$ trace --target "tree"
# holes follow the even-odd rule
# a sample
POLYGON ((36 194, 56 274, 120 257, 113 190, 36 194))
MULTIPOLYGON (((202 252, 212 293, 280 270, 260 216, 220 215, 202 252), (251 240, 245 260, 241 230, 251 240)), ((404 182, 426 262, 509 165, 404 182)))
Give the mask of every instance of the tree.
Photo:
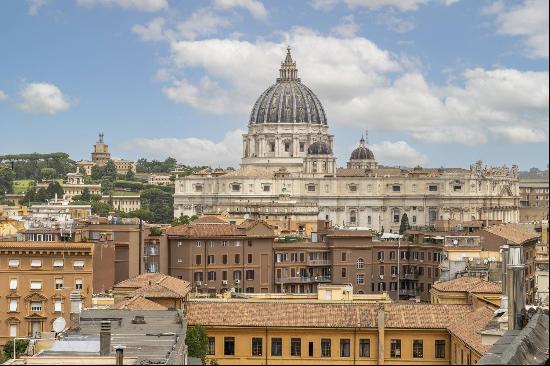
MULTIPOLYGON (((18 339, 15 343, 15 348, 16 356, 18 357, 27 350, 27 348, 29 344, 29 340, 24 340, 18 339)), ((14 358, 13 355, 13 349, 14 347, 13 340, 8 340, 4 345, 3 350, 4 354, 9 358, 14 358)))
POLYGON ((82 191, 80 198, 80 200, 89 202, 90 200, 91 202, 91 195, 89 190, 88 187, 85 187, 82 191))
POLYGON ((206 363, 206 356, 208 344, 208 336, 206 331, 204 327, 200 326, 192 326, 188 327, 185 341, 188 348, 188 355, 191 357, 195 357, 201 359, 203 365, 207 364, 206 363))
POLYGON ((12 193, 13 191, 13 182, 16 176, 14 171, 9 167, 2 165, 0 165, 0 195, 3 195, 2 196, 6 193, 12 193))
POLYGON ((34 200, 37 202, 41 202, 41 203, 45 202, 48 198, 48 194, 46 189, 42 187, 36 191, 36 195, 34 196, 34 200))
POLYGON ((57 198, 61 198, 64 196, 64 192, 59 182, 55 181, 50 183, 49 184, 46 190, 47 194, 47 197, 50 199, 54 198, 57 193, 57 198))
POLYGON ((152 236, 160 236, 162 235, 162 231, 160 227, 152 227, 151 226, 149 235, 152 236))
POLYGON ((146 189, 141 192, 141 207, 147 209, 152 212, 152 216, 151 223, 171 223, 173 219, 173 194, 165 191, 165 190, 158 188, 152 188, 150 189, 146 189))
POLYGON ((401 219, 400 227, 399 230, 399 234, 401 235, 411 228, 409 224, 409 222, 408 217, 406 213, 404 213, 401 219))
POLYGON ((110 211, 114 211, 114 207, 107 203, 95 201, 91 202, 92 213, 101 216, 106 216, 108 215, 110 211))
POLYGON ((133 180, 135 177, 135 172, 134 174, 133 170, 129 169, 126 173, 125 175, 125 179, 128 180, 133 180))
POLYGON ((137 210, 131 211, 125 214, 125 217, 132 218, 136 217, 141 219, 144 221, 151 222, 153 218, 153 213, 147 209, 142 208, 137 210))
POLYGON ((41 178, 46 180, 53 179, 56 175, 57 172, 56 171, 54 168, 46 167, 41 169, 40 168, 41 178))
POLYGON ((117 172, 116 167, 113 161, 114 160, 108 160, 104 166, 103 169, 103 177, 106 178, 110 179, 111 181, 115 181, 117 177, 117 172))

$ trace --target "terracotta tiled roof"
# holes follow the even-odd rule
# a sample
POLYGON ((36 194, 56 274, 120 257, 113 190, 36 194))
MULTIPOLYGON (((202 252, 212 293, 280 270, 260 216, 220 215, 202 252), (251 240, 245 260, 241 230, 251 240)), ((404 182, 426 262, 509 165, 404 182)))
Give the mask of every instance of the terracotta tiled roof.
POLYGON ((158 273, 147 273, 126 280, 114 285, 114 288, 125 288, 136 289, 136 294, 140 294, 146 297, 152 297, 156 296, 161 297, 184 297, 189 293, 191 286, 188 281, 178 279, 173 277, 158 273), (159 296, 162 294, 167 296, 159 296))
POLYGON ((517 244, 522 244, 528 241, 537 239, 540 235, 536 232, 532 232, 521 229, 509 224, 502 224, 498 225, 494 225, 484 229, 486 231, 490 233, 501 237, 512 243, 517 244))
POLYGON ((118 303, 113 306, 112 309, 123 310, 123 309, 132 310, 169 310, 166 307, 157 303, 147 299, 142 296, 137 295, 129 299, 125 300, 118 303))
POLYGON ((450 332, 460 339, 479 353, 483 354, 487 352, 491 346, 483 345, 481 339, 481 335, 480 333, 494 316, 494 311, 487 307, 482 307, 474 311, 470 312, 454 322, 448 327, 449 332, 450 332))
POLYGON ((216 216, 210 215, 204 215, 193 221, 193 224, 227 224, 227 222, 221 218, 216 216))
POLYGON ((502 288, 500 284, 482 279, 477 277, 461 277, 449 281, 441 282, 437 282, 433 284, 433 288, 439 291, 444 292, 461 292, 484 293, 502 293, 502 288))
MULTIPOLYGON (((246 302, 192 301, 187 304, 187 319, 190 325, 197 324, 208 326, 222 325, 227 326, 240 326, 263 327, 267 326, 286 327, 346 328, 358 327, 367 328, 373 328, 377 326, 377 304, 301 303, 290 303, 266 302, 262 303, 246 302)), ((385 304, 385 326, 389 328, 407 328, 444 329, 470 311, 470 307, 466 305, 394 304, 385 304)))
POLYGON ((0 241, 0 248, 31 249, 58 249, 56 250, 65 249, 86 249, 91 250, 94 244, 93 243, 57 242, 32 242, 8 241, 4 242, 0 241))
POLYGON ((166 231, 167 235, 181 236, 194 238, 213 237, 240 236, 244 236, 243 232, 239 230, 237 226, 228 224, 203 224, 195 225, 182 225, 169 228, 166 231))

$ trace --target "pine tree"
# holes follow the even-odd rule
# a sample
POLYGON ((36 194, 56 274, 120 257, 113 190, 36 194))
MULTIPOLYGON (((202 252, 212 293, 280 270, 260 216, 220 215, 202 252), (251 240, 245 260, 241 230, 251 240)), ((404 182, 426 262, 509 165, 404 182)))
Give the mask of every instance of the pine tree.
POLYGON ((399 234, 401 235, 411 228, 409 222, 408 217, 406 213, 404 213, 401 219, 400 229, 399 230, 399 234))

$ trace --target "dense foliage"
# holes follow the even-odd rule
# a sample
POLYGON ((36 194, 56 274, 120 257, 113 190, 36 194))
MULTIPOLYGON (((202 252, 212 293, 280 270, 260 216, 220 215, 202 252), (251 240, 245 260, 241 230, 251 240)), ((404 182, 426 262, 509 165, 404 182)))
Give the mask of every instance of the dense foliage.
POLYGON ((206 356, 208 344, 208 336, 206 331, 204 327, 200 326, 192 326, 188 327, 185 341, 188 348, 188 355, 191 357, 199 358, 204 366, 206 363, 206 356))
POLYGON ((35 185, 31 185, 25 193, 24 197, 20 201, 21 204, 28 205, 34 202, 37 203, 43 203, 50 199, 54 198, 56 194, 59 199, 62 199, 64 194, 63 190, 59 182, 55 181, 48 184, 47 188, 41 187, 37 189, 35 185))
POLYGON ((151 188, 141 191, 141 205, 143 209, 149 210, 152 214, 150 222, 155 223, 171 223, 173 218, 173 193, 162 189, 158 187, 151 188))
POLYGON ((18 154, 0 155, 0 163, 9 164, 15 173, 15 179, 32 179, 40 181, 44 179, 56 179, 63 178, 67 173, 76 171, 76 163, 70 159, 68 154, 64 153, 38 154, 18 154))
MULTIPOLYGON (((29 344, 29 340, 25 340, 19 339, 15 341, 15 348, 16 356, 18 357, 23 353, 25 352, 29 344)), ((9 340, 4 344, 3 351, 4 355, 8 358, 13 358, 13 340, 9 340)))
POLYGON ((0 196, 2 196, 6 193, 12 193, 13 189, 13 182, 15 178, 15 174, 13 170, 9 167, 8 166, 0 165, 0 196))
POLYGON ((174 219, 172 222, 172 226, 187 225, 188 225, 193 221, 197 219, 199 217, 196 215, 194 215, 190 217, 187 215, 185 215, 181 214, 179 218, 174 219))
POLYGON ((404 213, 401 219, 400 227, 399 232, 401 235, 411 228, 409 222, 408 217, 406 213, 404 213))
POLYGON ((136 164, 136 171, 139 173, 169 173, 176 169, 177 161, 176 159, 169 157, 162 161, 155 160, 149 161, 144 158, 139 159, 136 164))

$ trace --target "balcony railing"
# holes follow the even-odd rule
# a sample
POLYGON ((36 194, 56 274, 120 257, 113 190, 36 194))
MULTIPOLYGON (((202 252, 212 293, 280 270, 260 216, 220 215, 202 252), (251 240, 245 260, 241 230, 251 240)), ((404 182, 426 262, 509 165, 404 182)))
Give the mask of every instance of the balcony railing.
POLYGON ((419 276, 418 273, 401 273, 400 275, 400 279, 409 280, 417 280, 419 276))
POLYGON ((413 289, 401 289, 399 292, 400 296, 417 296, 418 292, 417 290, 413 289))
POLYGON ((331 277, 329 276, 313 276, 311 277, 280 277, 275 279, 276 283, 301 283, 299 284, 306 283, 322 283, 331 282, 331 277))
POLYGON ((307 265, 310 266, 329 266, 331 265, 331 261, 327 259, 307 259, 307 265))

